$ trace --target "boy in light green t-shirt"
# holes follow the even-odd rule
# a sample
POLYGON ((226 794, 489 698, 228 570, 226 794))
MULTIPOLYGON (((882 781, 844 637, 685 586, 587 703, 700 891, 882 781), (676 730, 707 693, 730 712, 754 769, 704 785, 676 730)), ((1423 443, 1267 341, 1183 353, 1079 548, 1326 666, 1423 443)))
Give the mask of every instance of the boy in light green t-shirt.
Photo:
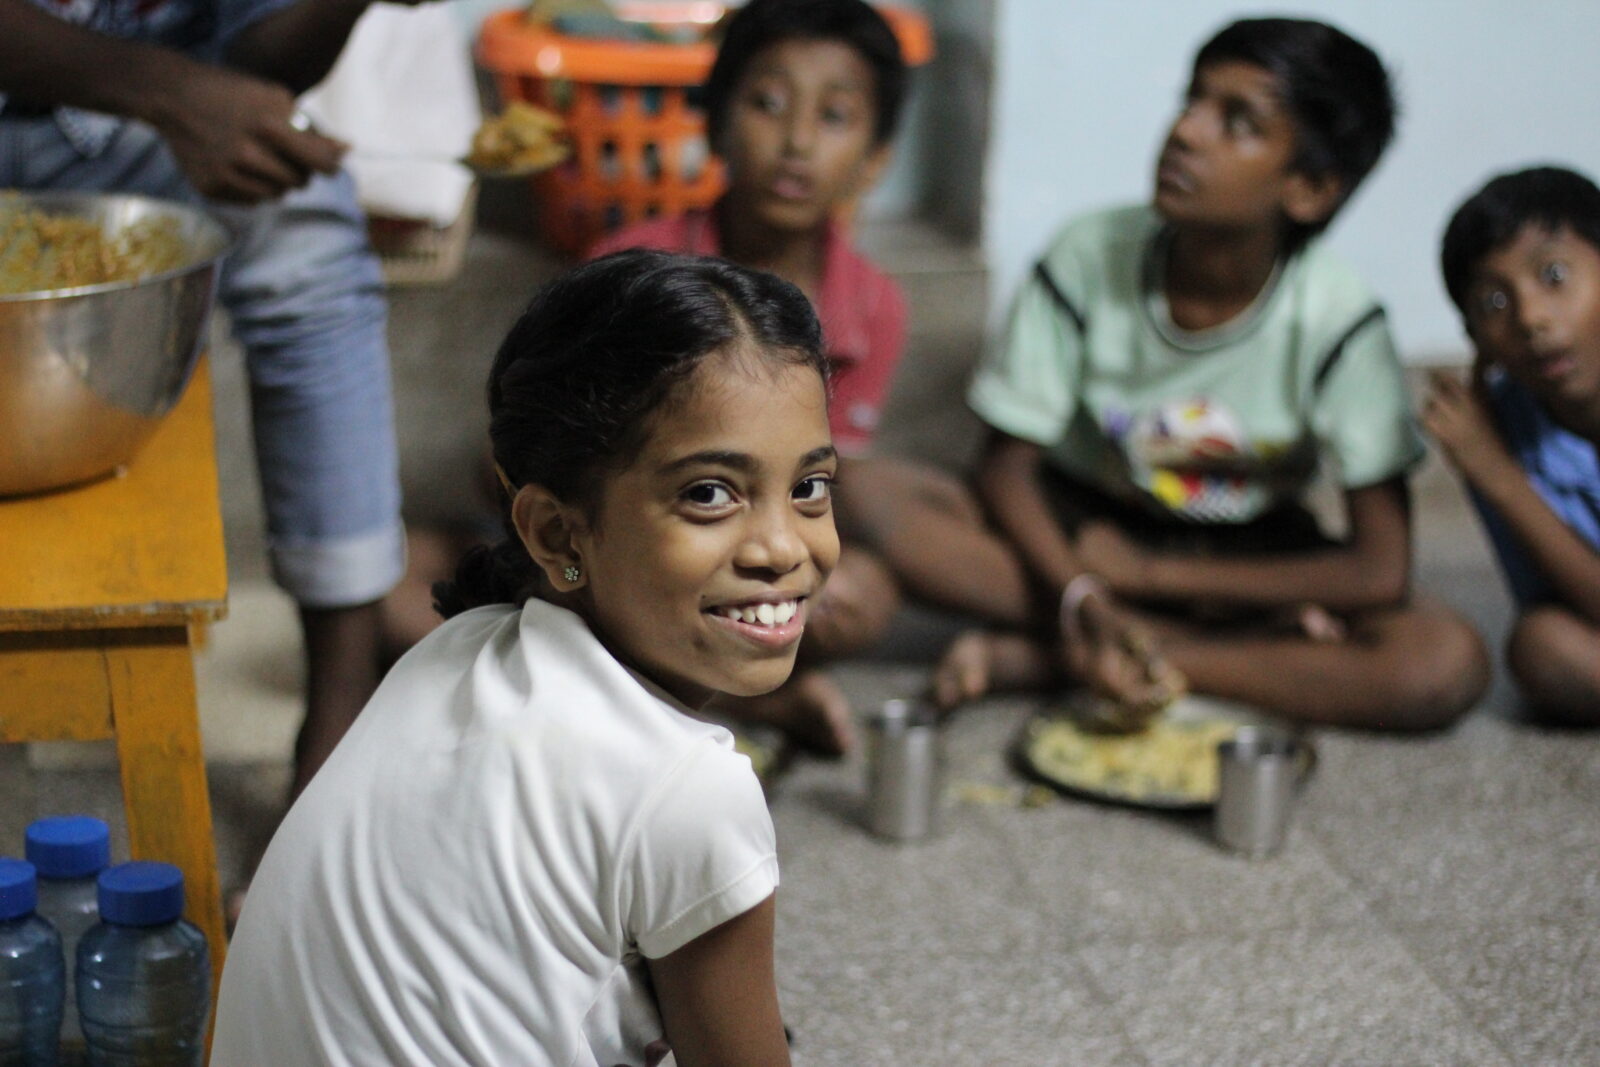
POLYGON ((940 701, 950 705, 998 685, 1080 678, 1139 717, 1183 684, 1300 720, 1380 728, 1420 728, 1447 725, 1473 704, 1488 682, 1487 659, 1477 635, 1455 613, 1409 594, 1410 528, 1406 474, 1423 455, 1382 308, 1349 269, 1313 240, 1374 165, 1393 133, 1394 103, 1382 63, 1367 47, 1321 22, 1261 18, 1229 25, 1199 51, 1185 104, 1160 153, 1152 205, 1093 214, 1067 226, 1021 290, 1005 343, 977 372, 968 400, 993 430, 974 485, 1047 610, 1033 629, 965 635, 951 647, 935 679, 940 701), (1337 472, 1349 528, 1340 540, 1325 536, 1300 499, 1323 464, 1337 472))

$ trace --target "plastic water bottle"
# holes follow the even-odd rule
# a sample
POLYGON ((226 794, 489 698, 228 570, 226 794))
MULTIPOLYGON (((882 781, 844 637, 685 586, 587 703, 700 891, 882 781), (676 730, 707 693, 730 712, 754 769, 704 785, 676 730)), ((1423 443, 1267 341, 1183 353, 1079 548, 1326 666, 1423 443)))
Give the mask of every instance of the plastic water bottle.
POLYGON ((49 922, 35 914, 36 876, 33 866, 21 859, 0 858, 0 1064, 51 1067, 58 1063, 58 1042, 65 987, 65 970, 59 934, 49 922))
POLYGON ((61 816, 38 819, 28 826, 25 837, 26 857, 38 873, 38 914, 52 923, 60 935, 68 970, 61 1040, 71 1046, 81 1046, 83 1039, 77 1016, 73 972, 77 944, 85 932, 99 920, 97 876, 110 862, 110 830, 103 820, 89 816, 61 816))
POLYGON ((200 1067, 210 999, 210 960, 204 933, 181 918, 184 896, 182 872, 165 863, 133 862, 108 867, 98 876, 100 921, 83 935, 77 950, 76 979, 79 1012, 91 1067, 200 1067))

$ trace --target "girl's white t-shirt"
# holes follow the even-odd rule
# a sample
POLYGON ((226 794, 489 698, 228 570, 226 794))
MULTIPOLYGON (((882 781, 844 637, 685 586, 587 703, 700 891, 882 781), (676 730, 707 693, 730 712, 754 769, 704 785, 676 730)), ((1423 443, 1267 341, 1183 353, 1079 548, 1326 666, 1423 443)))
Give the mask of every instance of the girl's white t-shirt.
POLYGON ((339 746, 291 809, 263 856, 229 952, 219 997, 212 1063, 229 1067, 319 1065, 640 1065, 662 1029, 645 965, 765 900, 778 885, 774 832, 757 779, 725 729, 700 721, 609 654, 575 613, 532 600, 522 608, 481 607, 448 621, 397 663, 339 746))

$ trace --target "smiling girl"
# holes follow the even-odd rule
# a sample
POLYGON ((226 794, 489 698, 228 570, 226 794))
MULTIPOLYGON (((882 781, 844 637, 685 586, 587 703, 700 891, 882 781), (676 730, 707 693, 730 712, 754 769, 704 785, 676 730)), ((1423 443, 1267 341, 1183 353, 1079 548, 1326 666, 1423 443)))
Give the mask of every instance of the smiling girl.
MULTIPOLYGON (((589 253, 593 257, 633 246, 719 257, 787 279, 811 298, 823 327, 832 398, 829 429, 844 461, 842 481, 863 486, 862 503, 840 497, 836 516, 846 539, 837 573, 813 614, 798 669, 788 684, 758 699, 720 700, 715 710, 739 723, 775 726, 803 748, 826 755, 842 754, 854 743, 853 715, 845 693, 820 666, 875 645, 889 625, 899 600, 895 538, 877 538, 863 521, 867 502, 891 492, 914 493, 927 481, 872 453, 875 432, 906 337, 906 303, 898 285, 856 249, 845 219, 889 163, 891 142, 907 92, 907 68, 895 33, 883 16, 864 0, 750 0, 730 15, 704 89, 708 138, 727 167, 727 189, 713 208, 648 219, 604 237, 589 253)), ((941 566, 938 577, 948 583, 952 569, 941 566)), ((970 562, 978 569, 992 561, 982 558, 970 562)))
POLYGON ((440 601, 450 619, 398 663, 328 763, 295 805, 267 851, 233 943, 220 993, 214 1063, 655 1065, 671 1046, 678 1064, 788 1064, 771 962, 777 875, 773 831, 756 779, 726 731, 691 714, 715 694, 764 694, 788 679, 811 605, 839 555, 829 496, 834 467, 817 324, 803 295, 785 281, 713 260, 627 251, 583 266, 541 291, 505 340, 490 375, 491 437, 515 538, 469 557, 440 601))

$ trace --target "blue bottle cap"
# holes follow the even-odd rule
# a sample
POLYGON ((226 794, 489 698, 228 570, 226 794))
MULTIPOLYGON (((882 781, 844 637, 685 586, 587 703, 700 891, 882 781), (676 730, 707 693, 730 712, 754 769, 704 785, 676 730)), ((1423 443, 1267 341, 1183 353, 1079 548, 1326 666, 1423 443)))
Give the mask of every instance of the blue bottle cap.
POLYGON ((95 875, 110 863, 110 841, 109 828, 103 820, 90 816, 59 816, 38 819, 28 826, 25 837, 26 858, 36 867, 40 877, 59 879, 80 878, 95 875))
POLYGON ((34 911, 37 903, 36 872, 33 864, 21 859, 0 856, 0 920, 9 920, 24 916, 34 911))
POLYGON ((181 917, 184 903, 184 884, 181 870, 171 864, 156 862, 128 862, 105 868, 98 877, 98 897, 100 916, 105 921, 121 925, 148 926, 169 923, 181 917))

